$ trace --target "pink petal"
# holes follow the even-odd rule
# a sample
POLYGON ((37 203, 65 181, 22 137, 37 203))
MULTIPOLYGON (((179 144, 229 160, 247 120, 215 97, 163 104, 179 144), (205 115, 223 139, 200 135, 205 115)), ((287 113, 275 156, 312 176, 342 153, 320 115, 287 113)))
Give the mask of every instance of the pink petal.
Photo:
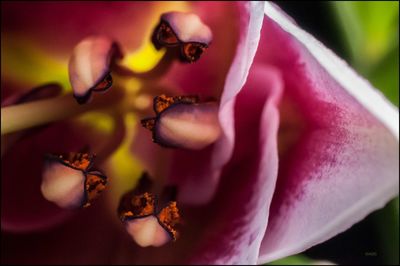
POLYGON ((277 136, 279 117, 277 106, 283 86, 279 73, 275 68, 259 65, 254 67, 244 88, 237 96, 237 100, 235 104, 235 143, 238 143, 231 161, 225 166, 218 192, 209 204, 201 207, 183 207, 181 211, 183 224, 177 241, 158 248, 138 249, 135 245, 127 244, 123 237, 117 250, 121 253, 113 263, 124 264, 134 263, 139 264, 167 264, 172 263, 179 264, 183 263, 211 265, 216 264, 255 264, 258 257, 258 253, 261 241, 266 228, 267 207, 271 200, 277 175, 278 160, 277 151, 277 136))
POLYGON ((255 61, 268 62, 281 70, 285 84, 285 99, 296 112, 292 114, 283 109, 279 142, 285 144, 280 147, 279 174, 275 192, 271 206, 269 224, 261 246, 259 263, 264 263, 297 253, 326 240, 347 229, 373 211, 384 206, 392 198, 398 194, 399 159, 398 138, 398 111, 369 84, 332 53, 309 35, 300 29, 275 6, 267 3, 265 8, 266 16, 263 28, 260 52, 255 61), (291 129, 291 125, 299 126, 291 129))
MULTIPOLYGON (((190 204, 203 204, 210 201, 216 190, 223 167, 232 156, 234 133, 234 107, 235 97, 244 84, 257 47, 263 16, 263 2, 240 2, 237 7, 239 11, 238 15, 240 24, 238 25, 239 33, 235 56, 227 75, 220 63, 212 61, 211 56, 215 60, 219 60, 229 64, 227 53, 223 59, 220 55, 214 53, 220 53, 225 49, 222 44, 226 44, 224 40, 225 36, 233 37, 231 32, 221 32, 215 24, 207 20, 207 16, 202 17, 205 23, 212 29, 214 37, 213 44, 197 63, 187 67, 177 76, 186 78, 182 80, 173 79, 187 92, 197 93, 203 96, 218 96, 222 92, 217 88, 222 88, 222 83, 213 77, 226 77, 220 104, 219 118, 224 135, 212 146, 198 152, 179 151, 175 152, 169 180, 173 183, 179 184, 179 191, 178 200, 190 204), (193 78, 193 74, 188 73, 197 73, 201 79, 193 78), (193 171, 194 167, 199 170, 193 171)), ((203 3, 199 8, 199 16, 211 8, 216 12, 225 5, 232 9, 231 3, 225 3, 218 6, 213 4, 209 6, 203 3)), ((170 72, 175 74, 176 69, 170 72)), ((228 19, 224 21, 231 23, 228 19)))
POLYGON ((241 92, 237 95, 234 109, 235 115, 235 146, 232 159, 224 168, 220 186, 214 200, 210 203, 209 208, 214 209, 214 215, 203 214, 210 219, 209 228, 205 231, 200 246, 200 250, 194 253, 192 262, 196 264, 255 264, 258 256, 259 247, 266 228, 268 215, 267 208, 272 198, 278 170, 277 135, 279 120, 278 105, 283 86, 279 73, 275 68, 259 65, 253 65, 248 80, 241 92))

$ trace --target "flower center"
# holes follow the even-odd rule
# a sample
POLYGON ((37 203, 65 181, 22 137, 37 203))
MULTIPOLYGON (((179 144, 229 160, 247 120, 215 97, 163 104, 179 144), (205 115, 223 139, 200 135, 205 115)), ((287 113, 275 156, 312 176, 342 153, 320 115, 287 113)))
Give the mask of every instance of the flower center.
MULTIPOLYGON (((13 106, 2 114, 2 134, 63 119, 95 108, 98 104, 95 99, 91 102, 94 97, 103 97, 101 103, 107 106, 112 102, 117 104, 122 97, 127 95, 124 80, 132 80, 146 86, 151 84, 157 87, 160 79, 169 69, 172 63, 178 60, 185 63, 193 63, 199 60, 212 41, 212 34, 210 28, 202 22, 200 18, 193 13, 169 12, 162 15, 158 24, 154 30, 151 41, 157 50, 162 49, 166 51, 158 65, 148 72, 138 73, 122 65, 123 51, 117 43, 107 37, 101 36, 89 36, 76 45, 69 61, 69 77, 74 95, 65 95, 45 102, 31 103, 24 106, 13 106), (16 117, 9 114, 22 114, 26 125, 10 126, 3 130, 3 124, 13 125, 13 121, 21 121, 16 117), (122 90, 123 93, 107 92, 107 98, 92 92, 105 92, 112 87, 112 91, 122 90), (87 104, 85 108, 76 104, 87 104), (71 96, 76 99, 71 103, 71 96)), ((156 116, 140 120, 143 126, 152 131, 152 137, 154 142, 164 147, 200 150, 214 143, 222 135, 218 115, 218 103, 213 101, 201 101, 198 95, 172 96, 162 95, 154 97, 153 108, 156 116)), ((119 218, 125 225, 128 232, 139 246, 160 246, 178 238, 178 232, 176 228, 180 221, 179 210, 173 196, 159 199, 148 176, 144 173, 138 186, 125 194, 121 199, 118 209, 119 218)), ((42 196, 61 208, 72 209, 87 207, 105 190, 108 179, 103 173, 93 168, 95 156, 88 153, 73 152, 66 155, 46 155, 41 188, 42 196)), ((133 110, 125 107, 124 103, 135 102, 125 100, 112 111, 117 116, 121 116, 133 110)), ((166 188, 160 194, 164 195, 166 188)), ((151 97, 157 93, 150 93, 151 97)))

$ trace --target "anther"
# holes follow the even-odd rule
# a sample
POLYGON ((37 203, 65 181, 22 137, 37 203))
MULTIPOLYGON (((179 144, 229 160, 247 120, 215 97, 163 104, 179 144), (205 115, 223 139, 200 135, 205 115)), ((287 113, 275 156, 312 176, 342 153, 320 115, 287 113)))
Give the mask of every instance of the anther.
MULTIPOLYGON (((124 224, 127 231, 132 238, 139 246, 144 247, 153 246, 158 247, 177 239, 177 233, 176 226, 179 222, 180 218, 179 211, 175 201, 168 202, 165 207, 159 210, 159 206, 163 206, 163 202, 158 202, 158 198, 150 192, 143 192, 145 182, 142 182, 148 177, 145 173, 141 179, 138 187, 124 194, 120 201, 118 209, 118 215, 120 219, 124 224)), ((145 187, 151 189, 150 185, 145 187)))
POLYGON ((90 100, 92 91, 102 92, 107 90, 112 86, 111 67, 113 61, 119 58, 122 58, 122 54, 117 44, 108 38, 100 36, 92 36, 84 39, 75 47, 69 62, 69 76, 75 98, 79 104, 84 104, 90 100))
POLYGON ((175 47, 179 48, 180 56, 180 60, 185 62, 192 63, 198 60, 202 54, 212 41, 212 33, 209 27, 203 23, 199 17, 193 13, 177 12, 169 12, 162 15, 159 23, 153 32, 152 41, 154 45, 158 50, 165 46, 168 49, 172 49, 175 47))
POLYGON ((42 195, 48 200, 63 208, 71 209, 90 206, 93 201, 103 192, 106 187, 107 181, 107 177, 99 171, 91 170, 95 156, 83 153, 71 153, 67 156, 57 155, 46 155, 41 188, 42 195))
POLYGON ((208 102, 200 103, 198 96, 178 96, 170 97, 163 95, 155 97, 153 106, 156 116, 144 119, 141 122, 144 127, 152 131, 152 138, 154 142, 164 147, 179 148, 198 150, 202 149, 213 143, 219 138, 221 131, 218 116, 218 104, 215 102, 208 102))

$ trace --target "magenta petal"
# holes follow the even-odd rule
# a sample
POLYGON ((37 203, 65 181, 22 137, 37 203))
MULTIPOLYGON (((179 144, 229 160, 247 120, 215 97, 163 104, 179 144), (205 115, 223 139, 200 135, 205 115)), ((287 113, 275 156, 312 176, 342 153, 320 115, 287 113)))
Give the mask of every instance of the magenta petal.
MULTIPOLYGON (((192 204, 203 204, 209 201, 214 194, 219 181, 222 169, 232 155, 234 141, 234 107, 235 97, 245 83, 247 75, 257 48, 263 17, 263 2, 238 2, 240 22, 239 29, 239 39, 235 57, 227 75, 220 105, 219 118, 223 133, 220 140, 210 147, 202 151, 189 153, 185 151, 175 153, 170 178, 171 182, 179 184, 179 191, 178 200, 192 204), (194 167, 201 170, 193 171, 194 167)), ((192 82, 186 83, 182 83, 186 91, 199 93, 202 95, 210 95, 213 87, 195 89, 196 85, 192 82)), ((193 64, 199 66, 207 60, 205 55, 199 63, 193 64)), ((212 63, 208 62, 209 67, 215 66, 212 63)), ((214 34, 217 41, 218 34, 214 34)), ((207 68, 206 73, 211 72, 207 68)), ((202 73, 200 70, 194 73, 202 73)), ((210 22, 210 27, 214 30, 210 22)), ((204 77, 206 81, 208 77, 204 77)))
MULTIPOLYGON (((259 264, 271 261, 297 253, 326 240, 347 229, 373 211, 384 206, 388 201, 398 194, 399 175, 398 120, 398 111, 363 79, 318 42, 294 24, 273 5, 266 3, 266 13, 260 45, 261 49, 255 60, 272 64, 281 70, 285 84, 285 97, 298 111, 304 127, 292 129, 300 133, 299 138, 294 144, 287 146, 280 157, 279 174, 270 212, 268 227, 260 251, 259 264)), ((281 113, 287 117, 282 119, 283 125, 290 119, 297 120, 293 114, 281 113)))
POLYGON ((235 104, 235 147, 232 159, 224 169, 219 189, 214 201, 210 203, 210 208, 215 210, 214 214, 205 214, 211 222, 208 226, 200 243, 201 249, 194 253, 192 262, 206 264, 256 264, 260 244, 267 225, 268 208, 272 198, 278 170, 277 135, 279 120, 278 105, 283 86, 279 72, 274 68, 258 65, 254 65, 251 71, 247 82, 243 89, 237 96, 235 104))

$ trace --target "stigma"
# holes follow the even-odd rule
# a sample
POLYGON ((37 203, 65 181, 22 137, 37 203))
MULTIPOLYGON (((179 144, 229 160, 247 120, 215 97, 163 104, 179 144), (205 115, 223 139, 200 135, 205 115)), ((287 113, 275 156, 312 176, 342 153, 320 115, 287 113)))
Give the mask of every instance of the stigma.
POLYGON ((153 108, 157 116, 144 119, 141 122, 144 127, 152 131, 152 136, 153 142, 165 147, 176 148, 181 148, 195 150, 200 150, 215 142, 221 136, 221 130, 218 115, 218 104, 215 102, 200 102, 198 96, 177 96, 171 97, 164 95, 154 97, 153 108))
POLYGON ((41 189, 42 194, 45 199, 54 203, 61 208, 73 209, 90 206, 95 199, 103 192, 106 187, 107 181, 107 177, 97 170, 91 170, 93 164, 94 156, 84 153, 71 153, 67 156, 59 155, 47 155, 45 159, 41 189))

